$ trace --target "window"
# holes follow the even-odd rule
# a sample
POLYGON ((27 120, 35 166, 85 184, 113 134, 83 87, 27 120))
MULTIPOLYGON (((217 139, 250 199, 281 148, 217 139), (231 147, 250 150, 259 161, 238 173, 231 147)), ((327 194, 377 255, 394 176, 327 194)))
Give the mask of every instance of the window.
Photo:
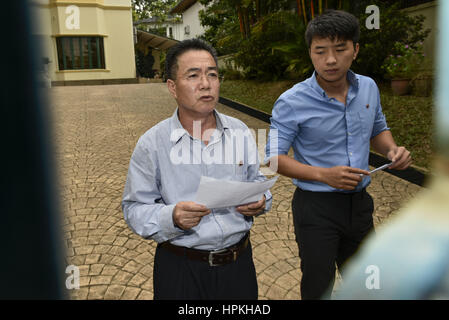
POLYGON ((185 34, 188 35, 190 34, 190 26, 188 25, 184 27, 185 34))
POLYGON ((93 69, 105 69, 103 37, 56 37, 57 45, 59 70, 93 69))

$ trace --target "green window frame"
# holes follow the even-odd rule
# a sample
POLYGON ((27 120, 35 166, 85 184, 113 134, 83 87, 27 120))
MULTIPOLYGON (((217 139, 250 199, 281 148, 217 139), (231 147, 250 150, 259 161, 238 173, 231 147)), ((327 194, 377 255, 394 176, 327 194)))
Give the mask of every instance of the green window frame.
POLYGON ((64 37, 57 37, 56 40, 58 56, 58 60, 59 70, 72 70, 95 69, 105 69, 104 46, 103 37, 92 36, 90 37, 62 36, 64 37))

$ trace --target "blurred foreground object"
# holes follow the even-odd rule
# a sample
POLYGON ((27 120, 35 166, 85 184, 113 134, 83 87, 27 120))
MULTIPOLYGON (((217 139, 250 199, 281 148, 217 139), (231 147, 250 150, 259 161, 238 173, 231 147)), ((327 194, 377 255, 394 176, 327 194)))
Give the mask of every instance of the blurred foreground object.
POLYGON ((0 215, 0 250, 1 254, 0 275, 0 299, 58 299, 64 297, 64 278, 62 242, 60 235, 59 213, 57 203, 58 195, 55 185, 53 157, 54 153, 50 143, 49 123, 43 89, 38 89, 38 68, 41 63, 38 44, 32 41, 31 15, 29 1, 21 0, 3 2, 2 15, 0 22, 3 31, 4 43, 8 45, 0 51, 0 60, 2 73, 0 90, 2 151, 1 162, 2 173, 0 215))
POLYGON ((424 190, 377 234, 371 236, 359 252, 343 271, 345 280, 336 295, 336 299, 449 299, 449 90, 449 62, 447 58, 449 54, 449 39, 448 35, 449 25, 449 1, 439 1, 439 31, 437 70, 438 70, 436 100, 437 146, 439 155, 436 161, 433 179, 428 183, 428 188, 424 190))
POLYGON ((418 197, 395 218, 377 234, 372 235, 362 248, 359 255, 354 258, 343 271, 344 282, 336 295, 336 299, 449 299, 449 174, 435 176, 429 187, 420 193, 418 197))

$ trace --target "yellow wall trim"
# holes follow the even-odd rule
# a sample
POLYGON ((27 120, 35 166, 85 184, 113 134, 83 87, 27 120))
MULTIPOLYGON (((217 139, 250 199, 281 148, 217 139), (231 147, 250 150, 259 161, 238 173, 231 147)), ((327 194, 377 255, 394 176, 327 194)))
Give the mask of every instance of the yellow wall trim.
POLYGON ((35 5, 39 7, 46 8, 63 7, 67 6, 74 5, 81 7, 97 7, 102 9, 113 10, 130 10, 133 8, 130 6, 121 6, 105 5, 101 3, 96 3, 88 2, 84 1, 77 2, 71 1, 58 2, 47 4, 40 4, 32 3, 35 5))
MULTIPOLYGON (((79 3, 95 3, 104 4, 104 0, 71 0, 70 2, 74 3, 72 4, 79 3)), ((49 2, 52 4, 56 3, 60 3, 69 2, 68 0, 50 0, 49 2)))
POLYGON ((79 34, 75 33, 71 33, 69 34, 55 34, 50 36, 53 37, 108 37, 108 35, 102 34, 85 34, 81 33, 79 34))
POLYGON ((70 70, 56 70, 56 73, 72 73, 89 72, 112 72, 108 69, 72 69, 70 70))

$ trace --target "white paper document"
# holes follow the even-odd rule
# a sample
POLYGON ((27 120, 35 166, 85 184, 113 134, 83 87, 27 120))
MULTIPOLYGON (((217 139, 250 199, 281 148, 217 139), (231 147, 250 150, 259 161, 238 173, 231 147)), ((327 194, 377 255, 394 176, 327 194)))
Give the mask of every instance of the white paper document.
POLYGON ((201 178, 199 187, 197 191, 195 202, 204 205, 210 209, 237 206, 261 200, 264 193, 272 187, 278 178, 278 176, 266 181, 247 182, 223 180, 220 180, 203 176, 201 178))

